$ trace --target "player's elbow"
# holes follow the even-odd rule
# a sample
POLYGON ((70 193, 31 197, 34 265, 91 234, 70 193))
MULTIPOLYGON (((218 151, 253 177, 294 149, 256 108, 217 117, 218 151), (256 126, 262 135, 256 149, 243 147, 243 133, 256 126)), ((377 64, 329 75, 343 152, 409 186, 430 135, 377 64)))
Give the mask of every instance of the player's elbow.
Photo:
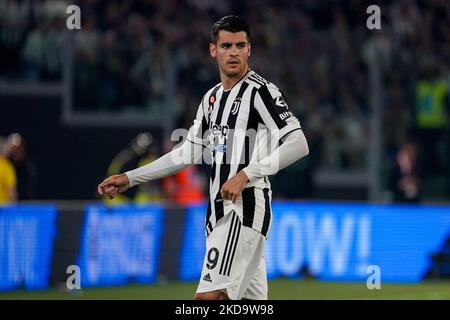
POLYGON ((308 155, 309 153, 309 147, 306 138, 304 134, 301 130, 298 130, 298 132, 296 132, 296 145, 299 146, 300 146, 299 151, 299 158, 302 158, 308 155))
POLYGON ((305 139, 305 143, 304 145, 302 157, 307 157, 305 156, 309 155, 309 147, 305 139))
POLYGON ((304 145, 303 143, 299 149, 298 156, 298 160, 299 160, 305 157, 309 154, 309 148, 307 144, 306 142, 304 145))
POLYGON ((310 155, 309 154, 309 147, 308 143, 306 139, 307 138, 303 136, 304 138, 304 156, 310 155))

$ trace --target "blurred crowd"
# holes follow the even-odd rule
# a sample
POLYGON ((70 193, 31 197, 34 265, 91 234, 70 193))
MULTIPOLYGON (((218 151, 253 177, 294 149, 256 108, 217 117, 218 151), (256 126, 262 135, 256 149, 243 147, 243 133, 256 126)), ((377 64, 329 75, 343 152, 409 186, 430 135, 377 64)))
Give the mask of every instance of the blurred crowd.
MULTIPOLYGON (((81 9, 82 30, 73 32, 74 53, 74 102, 77 109, 110 111, 139 110, 152 114, 161 113, 169 102, 179 120, 177 125, 188 127, 204 92, 219 81, 217 68, 209 55, 208 46, 212 23, 225 14, 235 13, 247 20, 252 29, 252 48, 251 67, 281 88, 305 130, 312 151, 308 159, 293 166, 277 177, 281 195, 289 198, 293 183, 303 182, 302 193, 307 198, 314 169, 362 171, 367 169, 370 113, 370 88, 368 76, 369 51, 375 42, 380 51, 374 58, 379 60, 383 85, 382 110, 383 175, 393 191, 399 186, 399 156, 406 144, 413 145, 415 161, 417 168, 417 188, 423 188, 423 177, 450 173, 450 165, 446 155, 449 150, 449 118, 448 97, 450 78, 450 8, 447 0, 414 1, 410 0, 380 1, 382 21, 380 30, 366 29, 367 8, 371 3, 364 1, 279 1, 257 0, 240 1, 176 0, 117 0, 75 0, 81 9), (298 175, 301 179, 292 179, 292 174, 298 175)), ((64 47, 65 9, 68 4, 62 1, 0 1, 0 80, 54 80, 61 77, 62 59, 56 52, 64 47)))

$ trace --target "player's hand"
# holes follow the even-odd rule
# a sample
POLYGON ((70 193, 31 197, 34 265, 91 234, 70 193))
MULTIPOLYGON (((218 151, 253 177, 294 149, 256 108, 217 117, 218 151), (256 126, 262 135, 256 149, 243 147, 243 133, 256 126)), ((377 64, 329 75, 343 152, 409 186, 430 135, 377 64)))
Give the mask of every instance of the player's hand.
POLYGON ((126 174, 118 174, 120 175, 115 175, 111 176, 98 185, 97 189, 99 194, 102 195, 106 195, 111 199, 113 199, 116 195, 124 192, 130 188, 130 186, 128 178, 126 174))
POLYGON ((234 203, 245 187, 248 182, 249 181, 247 176, 244 171, 241 170, 241 171, 224 183, 221 189, 221 193, 222 199, 226 200, 230 200, 234 203))

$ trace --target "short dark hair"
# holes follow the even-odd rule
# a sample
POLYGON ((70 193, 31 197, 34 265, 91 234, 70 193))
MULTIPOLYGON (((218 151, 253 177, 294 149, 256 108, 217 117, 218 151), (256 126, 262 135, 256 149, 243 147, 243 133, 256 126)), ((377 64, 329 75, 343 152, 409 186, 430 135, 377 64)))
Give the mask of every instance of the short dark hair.
POLYGON ((250 29, 248 24, 241 18, 235 15, 229 15, 223 17, 216 22, 215 23, 211 35, 211 40, 213 43, 217 43, 219 31, 222 30, 228 31, 234 33, 240 32, 242 31, 246 32, 247 40, 250 41, 250 29))

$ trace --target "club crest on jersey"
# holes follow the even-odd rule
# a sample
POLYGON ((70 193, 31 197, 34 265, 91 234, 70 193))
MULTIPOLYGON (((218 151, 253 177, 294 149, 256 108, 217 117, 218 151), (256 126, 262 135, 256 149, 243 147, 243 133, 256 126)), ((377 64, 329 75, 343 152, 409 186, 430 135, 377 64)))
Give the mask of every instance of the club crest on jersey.
POLYGON ((208 112, 212 112, 212 111, 214 107, 214 103, 216 102, 216 98, 215 95, 211 95, 209 98, 209 105, 208 112))
POLYGON ((239 111, 239 108, 241 103, 241 99, 239 96, 233 103, 233 108, 232 106, 231 114, 234 115, 239 111))

